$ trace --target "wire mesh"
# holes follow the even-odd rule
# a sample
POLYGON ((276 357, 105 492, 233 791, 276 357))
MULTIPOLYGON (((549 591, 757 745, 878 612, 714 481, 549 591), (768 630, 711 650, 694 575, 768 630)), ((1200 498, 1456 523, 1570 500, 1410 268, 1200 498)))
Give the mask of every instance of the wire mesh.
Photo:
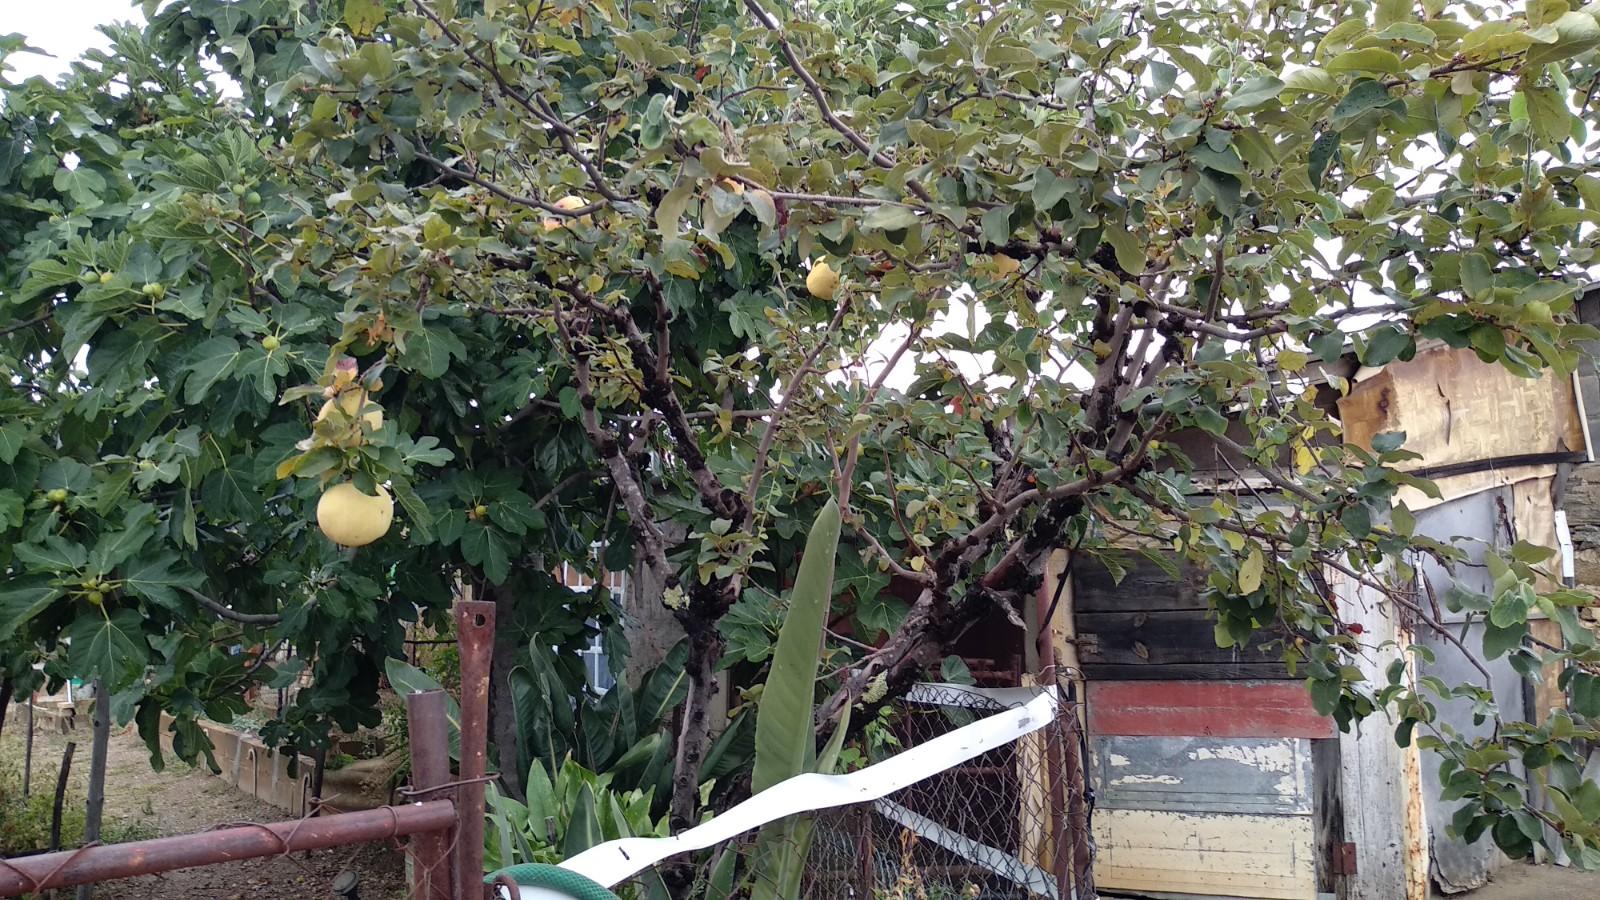
MULTIPOLYGON (((817 812, 805 823, 791 823, 777 840, 806 849, 796 897, 823 899, 868 898, 875 900, 1024 900, 1094 896, 1086 880, 1073 890, 1074 851, 1088 851, 1087 809, 1092 803, 1077 762, 1082 758, 1076 710, 1064 701, 1057 716, 1043 728, 895 792, 880 800, 817 812), (1074 831, 1070 814, 1074 797, 1079 801, 1081 829, 1074 831)), ((1027 701, 1015 694, 999 696, 952 685, 922 685, 868 725, 867 740, 890 756, 1027 701)), ((771 879, 777 855, 772 828, 765 834, 721 849, 740 855, 739 880, 771 879)))

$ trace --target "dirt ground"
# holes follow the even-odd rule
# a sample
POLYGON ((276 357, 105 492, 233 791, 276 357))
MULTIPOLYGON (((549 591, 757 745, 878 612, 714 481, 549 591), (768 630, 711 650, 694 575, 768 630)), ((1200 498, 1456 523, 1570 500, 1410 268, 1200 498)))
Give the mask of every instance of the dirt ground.
MULTIPOLYGON (((361 845, 281 858, 253 860, 104 883, 94 893, 105 900, 297 900, 332 897, 331 885, 344 871, 352 871, 360 878, 358 897, 364 900, 398 900, 405 895, 403 859, 398 850, 378 845, 361 845)), ((106 829, 118 826, 134 837, 153 837, 192 833, 235 822, 273 822, 288 819, 287 813, 241 793, 205 772, 169 758, 164 772, 151 771, 148 752, 132 729, 112 735, 107 757, 106 829)), ((34 735, 33 789, 52 791, 67 740, 78 742, 70 778, 80 799, 86 791, 89 750, 87 722, 66 737, 47 730, 41 721, 34 735)), ((0 739, 0 758, 21 761, 24 750, 24 730, 20 710, 13 706, 0 739)))
POLYGON ((1593 900, 1600 897, 1600 872, 1588 872, 1548 865, 1541 866, 1515 864, 1506 866, 1495 873, 1490 883, 1477 890, 1453 896, 1464 900, 1593 900))

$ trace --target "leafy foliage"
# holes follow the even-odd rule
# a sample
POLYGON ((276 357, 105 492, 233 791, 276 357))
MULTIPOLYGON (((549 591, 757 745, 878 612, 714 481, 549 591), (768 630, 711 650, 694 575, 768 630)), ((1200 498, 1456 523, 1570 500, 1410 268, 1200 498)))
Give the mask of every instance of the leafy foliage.
POLYGON ((1575 775, 1576 746, 1593 735, 1595 651, 1532 549, 1494 555, 1416 535, 1396 492, 1433 487, 1396 467, 1411 458, 1396 435, 1363 449, 1343 444, 1325 401, 1349 386, 1327 363, 1348 351, 1368 367, 1409 359, 1433 340, 1527 376, 1570 373, 1590 329, 1571 314, 1594 257, 1600 190, 1588 147, 1600 23, 1572 4, 1318 3, 913 3, 837 0, 778 10, 756 1, 633 2, 174 0, 60 82, 0 85, 0 311, 0 462, 1 659, 44 659, 51 677, 102 676, 153 739, 155 710, 227 716, 248 684, 288 677, 219 647, 291 645, 316 682, 272 734, 315 741, 329 722, 370 722, 381 659, 398 653, 402 622, 438 610, 457 576, 507 603, 501 625, 542 639, 526 672, 546 690, 577 692, 561 667, 595 622, 619 630, 603 591, 574 595, 542 574, 603 544, 605 565, 650 573, 689 636, 670 805, 677 825, 698 817, 719 664, 759 666, 805 524, 833 496, 844 531, 830 620, 855 638, 831 642, 821 728, 865 695, 889 696, 941 662, 953 637, 983 617, 1019 618, 1053 546, 1110 559, 1127 543, 1164 548, 1205 571, 1222 644, 1276 626, 1320 707, 1346 725, 1388 703, 1405 714, 1401 732, 1441 752, 1463 835, 1489 834, 1512 854, 1557 840, 1576 858, 1600 863, 1593 786, 1575 775), (1362 639, 1327 601, 1324 574, 1340 571, 1439 628, 1406 589, 1419 566, 1493 566, 1493 593, 1462 597, 1487 656, 1567 667, 1573 711, 1538 728, 1503 722, 1484 689, 1396 677, 1383 687, 1357 681, 1362 639), (391 486, 402 518, 384 539, 353 554, 336 550, 306 525, 324 483, 391 486), (1259 487, 1215 494, 1216 472, 1183 451, 1202 435, 1259 487), (1448 732, 1436 712, 1447 701, 1466 702, 1494 727, 1486 738, 1448 732), (1532 643, 1525 622, 1535 609, 1570 626, 1560 649, 1532 643), (1527 806, 1523 764, 1562 798, 1553 812, 1527 806), (825 262, 840 283, 810 292, 806 274, 825 262))

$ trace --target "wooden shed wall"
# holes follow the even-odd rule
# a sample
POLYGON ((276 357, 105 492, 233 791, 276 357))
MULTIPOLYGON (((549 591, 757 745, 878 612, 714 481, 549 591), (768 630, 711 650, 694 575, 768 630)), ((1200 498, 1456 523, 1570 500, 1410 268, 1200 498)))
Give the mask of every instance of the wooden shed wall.
POLYGON ((1314 713, 1304 686, 1290 679, 1269 634, 1245 649, 1218 649, 1203 592, 1205 573, 1185 567, 1175 579, 1153 561, 1130 554, 1120 580, 1106 566, 1085 559, 1074 570, 1072 609, 1085 688, 1086 724, 1091 743, 1090 779, 1096 791, 1097 882, 1104 889, 1190 895, 1311 900, 1327 880, 1317 822, 1316 745, 1333 735, 1332 721, 1314 713))

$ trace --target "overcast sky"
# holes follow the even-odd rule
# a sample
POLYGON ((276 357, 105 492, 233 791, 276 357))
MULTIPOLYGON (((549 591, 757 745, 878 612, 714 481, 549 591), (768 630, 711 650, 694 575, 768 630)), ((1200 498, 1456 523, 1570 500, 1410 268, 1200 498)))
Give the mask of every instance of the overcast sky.
POLYGON ((99 25, 119 21, 143 20, 134 0, 0 0, 0 33, 22 33, 30 45, 50 53, 54 58, 30 54, 10 57, 8 77, 13 81, 36 75, 55 76, 64 72, 70 63, 90 47, 107 47, 109 42, 96 29, 99 25))

